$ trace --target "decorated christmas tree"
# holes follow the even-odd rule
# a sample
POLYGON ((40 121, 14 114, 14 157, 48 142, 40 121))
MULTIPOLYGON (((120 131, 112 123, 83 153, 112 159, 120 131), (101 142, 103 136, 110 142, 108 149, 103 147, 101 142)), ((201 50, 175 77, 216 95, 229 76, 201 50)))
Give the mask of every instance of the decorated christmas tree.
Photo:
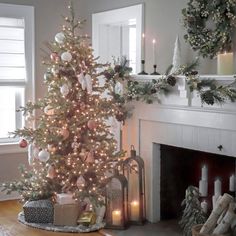
POLYGON ((59 193, 71 193, 79 202, 88 199, 93 205, 104 204, 105 187, 111 174, 120 164, 123 153, 117 150, 116 142, 110 130, 108 119, 117 115, 120 109, 113 96, 108 95, 112 94, 113 84, 107 80, 100 86, 100 81, 105 79, 103 75, 107 73, 107 67, 97 63, 97 59, 93 55, 93 51, 90 45, 88 36, 80 35, 79 31, 83 23, 75 18, 72 4, 69 5, 70 17, 64 17, 65 21, 61 32, 55 34, 55 41, 47 44, 47 54, 43 60, 46 70, 44 80, 48 90, 45 97, 34 103, 30 102, 19 109, 26 118, 28 124, 35 120, 31 125, 15 131, 13 135, 21 137, 20 146, 24 147, 28 146, 28 159, 31 169, 21 168, 21 179, 14 182, 3 184, 6 192, 18 191, 21 195, 22 200, 38 200, 52 198, 59 193))

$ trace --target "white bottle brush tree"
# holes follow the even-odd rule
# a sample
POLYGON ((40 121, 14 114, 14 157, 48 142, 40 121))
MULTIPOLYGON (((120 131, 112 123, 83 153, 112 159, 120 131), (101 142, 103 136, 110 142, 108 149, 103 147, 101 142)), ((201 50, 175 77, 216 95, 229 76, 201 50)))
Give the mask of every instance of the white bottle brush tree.
POLYGON ((98 78, 104 74, 106 67, 97 63, 93 55, 93 51, 89 43, 89 38, 78 33, 83 23, 75 18, 72 3, 68 7, 70 12, 70 16, 64 17, 65 21, 61 32, 57 33, 55 37, 55 41, 47 44, 49 52, 44 58, 43 63, 47 68, 44 78, 45 83, 48 87, 48 91, 45 97, 35 103, 29 102, 26 106, 18 109, 27 117, 28 121, 34 119, 35 109, 39 115, 36 120, 36 129, 32 126, 14 131, 14 135, 24 138, 20 143, 20 147, 24 147, 28 144, 28 154, 30 169, 21 168, 21 179, 13 182, 3 184, 4 189, 9 193, 13 191, 17 191, 21 194, 22 200, 32 200, 43 199, 53 197, 54 193, 69 192, 73 193, 75 198, 81 201, 85 198, 89 198, 92 203, 103 204, 104 188, 108 181, 109 172, 121 164, 123 152, 117 152, 116 142, 111 133, 106 121, 110 117, 114 117, 117 112, 117 103, 113 101, 113 97, 103 96, 104 91, 112 91, 112 85, 107 80, 103 88, 99 86, 98 78))
POLYGON ((206 221, 206 215, 203 211, 199 200, 200 194, 198 188, 193 186, 189 186, 186 191, 185 199, 183 200, 181 205, 184 207, 183 214, 181 219, 179 223, 183 231, 183 235, 186 236, 192 236, 192 227, 195 225, 200 224, 204 224, 206 221))

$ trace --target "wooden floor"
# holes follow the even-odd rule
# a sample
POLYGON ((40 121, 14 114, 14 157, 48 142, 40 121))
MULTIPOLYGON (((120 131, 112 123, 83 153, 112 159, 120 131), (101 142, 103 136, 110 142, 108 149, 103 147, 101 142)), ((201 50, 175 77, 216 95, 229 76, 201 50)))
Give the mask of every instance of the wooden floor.
POLYGON ((105 233, 99 232, 82 234, 76 233, 58 233, 46 231, 45 230, 35 229, 24 225, 18 222, 17 217, 18 213, 23 210, 22 209, 22 205, 16 201, 2 201, 4 202, 0 202, 0 236, 74 236, 72 235, 81 236, 99 236, 106 235, 105 233))

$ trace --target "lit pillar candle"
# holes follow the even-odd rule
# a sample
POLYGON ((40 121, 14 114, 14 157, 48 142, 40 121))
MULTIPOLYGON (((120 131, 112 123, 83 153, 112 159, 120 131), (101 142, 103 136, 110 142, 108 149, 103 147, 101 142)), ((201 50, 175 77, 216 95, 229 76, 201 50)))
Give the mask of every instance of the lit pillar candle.
POLYGON ((130 213, 130 217, 131 221, 138 221, 139 219, 139 202, 137 201, 132 201, 131 204, 130 213))
POLYGON ((199 183, 199 190, 200 194, 202 197, 206 197, 208 194, 208 184, 207 180, 200 180, 199 183))
POLYGON ((230 176, 229 181, 229 191, 234 192, 235 190, 235 178, 234 174, 230 176))
POLYGON ((152 44, 153 42, 153 65, 156 65, 156 39, 153 39, 152 44))
POLYGON ((224 52, 226 53, 218 54, 217 59, 217 74, 220 75, 232 75, 234 73, 233 58, 233 53, 228 53, 224 52))
POLYGON ((214 195, 216 196, 220 196, 222 192, 221 188, 222 190, 222 187, 220 179, 216 179, 214 183, 214 195))
POLYGON ((207 213, 208 209, 208 205, 206 201, 205 200, 201 202, 201 207, 204 213, 207 213))
POLYGON ((115 210, 113 211, 112 212, 112 224, 116 226, 121 225, 121 211, 119 210, 115 210))
POLYGON ((142 51, 142 55, 141 55, 143 60, 145 60, 145 35, 143 32, 142 37, 142 45, 141 49, 142 51))
POLYGON ((207 166, 204 165, 202 168, 201 175, 201 180, 208 180, 208 170, 207 166))

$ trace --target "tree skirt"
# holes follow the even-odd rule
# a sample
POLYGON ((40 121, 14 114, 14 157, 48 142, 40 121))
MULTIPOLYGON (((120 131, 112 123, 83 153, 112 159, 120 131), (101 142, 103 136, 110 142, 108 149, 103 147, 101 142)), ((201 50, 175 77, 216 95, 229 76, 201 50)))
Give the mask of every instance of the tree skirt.
POLYGON ((18 215, 18 221, 28 226, 40 229, 51 231, 60 232, 79 233, 85 233, 97 231, 105 227, 105 223, 97 224, 87 227, 82 225, 74 226, 56 226, 50 223, 46 224, 34 223, 29 223, 25 221, 24 213, 22 212, 21 211, 18 215))

